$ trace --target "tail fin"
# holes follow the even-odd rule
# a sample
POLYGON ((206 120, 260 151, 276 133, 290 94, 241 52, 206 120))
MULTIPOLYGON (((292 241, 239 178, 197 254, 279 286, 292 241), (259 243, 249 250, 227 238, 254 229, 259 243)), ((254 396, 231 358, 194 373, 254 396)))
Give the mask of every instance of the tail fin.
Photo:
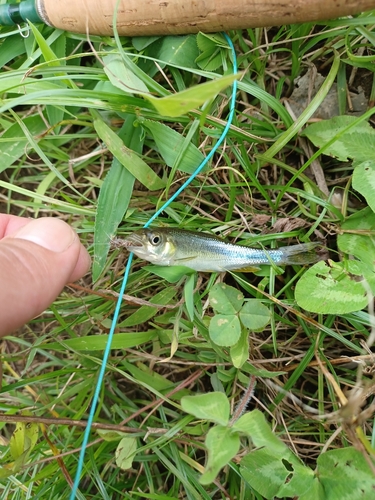
POLYGON ((278 264, 285 265, 291 265, 298 264, 296 265, 312 264, 317 262, 321 260, 326 260, 328 257, 328 253, 326 248, 322 244, 315 242, 311 242, 309 243, 301 244, 290 246, 285 247, 278 249, 283 251, 283 255, 282 260, 278 262, 278 264))

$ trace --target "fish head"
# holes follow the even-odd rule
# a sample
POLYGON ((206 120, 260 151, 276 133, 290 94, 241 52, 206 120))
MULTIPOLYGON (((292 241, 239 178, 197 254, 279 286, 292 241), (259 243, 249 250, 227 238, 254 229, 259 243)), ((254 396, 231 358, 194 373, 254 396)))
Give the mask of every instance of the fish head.
POLYGON ((152 229, 148 228, 135 231, 129 235, 123 240, 127 249, 139 257, 155 264, 167 266, 172 264, 172 259, 175 252, 176 248, 173 242, 173 238, 161 229, 152 229))

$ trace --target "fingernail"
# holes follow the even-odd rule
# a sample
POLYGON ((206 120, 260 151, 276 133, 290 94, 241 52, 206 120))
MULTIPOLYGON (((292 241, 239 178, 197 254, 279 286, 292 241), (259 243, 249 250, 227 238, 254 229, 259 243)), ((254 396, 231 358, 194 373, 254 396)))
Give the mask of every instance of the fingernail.
POLYGON ((33 220, 11 235, 11 237, 31 241, 47 249, 58 253, 63 252, 70 247, 77 237, 76 234, 70 226, 61 220, 56 218, 43 218, 39 219, 33 220))

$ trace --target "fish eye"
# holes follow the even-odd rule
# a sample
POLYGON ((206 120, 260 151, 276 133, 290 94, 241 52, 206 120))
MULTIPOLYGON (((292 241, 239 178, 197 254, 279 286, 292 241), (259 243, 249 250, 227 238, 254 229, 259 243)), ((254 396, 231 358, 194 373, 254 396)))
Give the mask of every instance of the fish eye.
POLYGON ((151 244, 156 246, 161 243, 161 238, 160 236, 156 234, 157 235, 152 235, 150 238, 150 242, 151 244))

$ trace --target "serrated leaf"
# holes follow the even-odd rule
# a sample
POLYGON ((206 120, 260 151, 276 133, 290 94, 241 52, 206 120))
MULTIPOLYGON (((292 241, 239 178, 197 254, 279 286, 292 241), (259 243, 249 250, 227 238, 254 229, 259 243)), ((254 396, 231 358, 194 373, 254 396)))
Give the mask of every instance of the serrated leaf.
MULTIPOLYGON (((335 156, 341 161, 346 161, 353 158, 357 161, 364 161, 370 158, 375 158, 375 130, 370 126, 368 122, 361 122, 347 132, 343 133, 338 140, 324 150, 324 154, 335 156)), ((320 121, 309 126, 305 129, 304 133, 315 146, 322 147, 337 134, 352 123, 358 118, 349 116, 337 116, 331 119, 320 121)))
POLYGON ((208 452, 208 458, 204 473, 200 479, 200 483, 206 485, 214 481, 221 468, 228 464, 229 461, 238 453, 240 445, 240 440, 238 434, 233 432, 229 427, 215 426, 208 431, 205 442, 208 452))
POLYGON ((215 48, 214 50, 210 49, 202 52, 196 59, 196 64, 202 69, 208 71, 215 71, 222 66, 223 62, 223 57, 221 48, 215 48))
POLYGON ((130 68, 124 65, 124 63, 120 55, 114 54, 110 54, 103 57, 104 72, 105 72, 110 82, 116 87, 127 93, 144 93, 148 92, 148 89, 144 82, 133 73, 130 68))
POLYGON ((253 331, 260 330, 264 328, 269 322, 270 318, 270 311, 268 307, 263 304, 260 300, 255 299, 251 299, 246 301, 244 305, 240 310, 239 317, 244 326, 249 329, 253 331))
POLYGON ((214 71, 220 67, 223 63, 223 53, 224 49, 228 49, 227 43, 225 39, 222 35, 218 34, 212 34, 198 33, 197 38, 197 44, 201 52, 201 54, 196 58, 196 62, 200 68, 204 69, 208 71, 214 71))
POLYGON ((150 102, 161 115, 168 117, 177 117, 185 114, 192 110, 197 108, 203 104, 208 100, 214 98, 217 94, 230 85, 237 79, 241 77, 241 73, 227 75, 212 81, 198 85, 163 98, 157 98, 151 95, 144 94, 143 97, 150 102))
POLYGON ((182 397, 181 402, 182 409, 187 413, 194 415, 197 418, 211 421, 224 426, 229 423, 230 407, 228 399, 222 392, 213 392, 211 393, 189 396, 182 397))
MULTIPOLYGON (((363 195, 371 209, 375 212, 375 156, 374 159, 368 160, 356 165, 354 169, 352 181, 353 188, 363 195)), ((375 140, 375 133, 374 138, 375 140)))
POLYGON ((241 333, 241 325, 239 320, 236 315, 226 314, 217 314, 212 317, 209 326, 209 334, 211 339, 216 345, 223 346, 232 346, 236 344, 239 340, 241 333))
POLYGON ((325 314, 345 314, 363 309, 368 304, 367 291, 370 287, 374 293, 375 287, 375 275, 372 269, 360 261, 348 260, 349 261, 336 263, 331 261, 328 263, 322 261, 309 268, 296 285, 295 296, 298 305, 308 311, 325 314))
POLYGON ((210 304, 214 311, 223 314, 233 314, 237 313, 240 309, 243 303, 244 297, 240 291, 233 287, 229 286, 224 283, 218 283, 212 287, 209 293, 209 300, 210 304))
POLYGON ((117 134, 113 131, 102 120, 96 119, 94 122, 94 127, 100 138, 106 145, 111 152, 126 169, 141 183, 150 190, 157 190, 165 187, 165 182, 157 176, 153 170, 132 150, 128 148, 117 134))
POLYGON ((137 449, 137 442, 136 438, 130 437, 125 437, 119 443, 115 453, 116 464, 120 469, 124 470, 131 469, 132 465, 137 449))
POLYGON ((337 240, 338 248, 343 252, 356 257, 371 268, 374 266, 375 260, 375 213, 368 207, 362 210, 361 210, 347 218, 341 227, 342 233, 338 235, 337 240))
MULTIPOLYGON (((169 127, 160 122, 150 120, 142 119, 141 122, 142 127, 146 128, 151 134, 156 144, 158 151, 167 165, 172 168, 180 154, 181 149, 185 146, 185 137, 169 127)), ((194 172, 199 164, 204 160, 204 156, 195 145, 189 143, 178 165, 178 170, 190 174, 194 172)))

